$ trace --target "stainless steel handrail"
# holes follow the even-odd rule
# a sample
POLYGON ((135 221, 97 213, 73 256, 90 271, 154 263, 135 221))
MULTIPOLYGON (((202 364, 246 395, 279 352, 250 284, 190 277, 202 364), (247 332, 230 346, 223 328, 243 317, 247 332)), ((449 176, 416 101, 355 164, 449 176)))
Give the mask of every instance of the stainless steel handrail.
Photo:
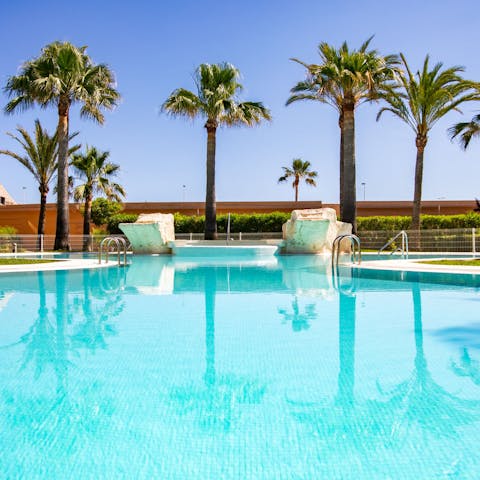
POLYGON ((344 234, 336 237, 332 244, 332 255, 331 259, 332 263, 332 269, 335 265, 338 267, 340 252, 340 247, 342 240, 346 239, 350 240, 351 251, 351 255, 352 263, 356 263, 358 257, 358 264, 361 265, 361 243, 359 237, 353 234, 344 234))
POLYGON ((408 233, 404 230, 402 230, 392 238, 384 245, 379 249, 378 254, 379 255, 387 248, 394 243, 397 238, 401 237, 401 246, 394 249, 390 254, 391 255, 399 251, 404 259, 408 259, 409 254, 408 239, 408 233))
POLYGON ((103 263, 102 262, 102 256, 104 246, 105 248, 105 262, 108 263, 109 257, 109 251, 113 243, 116 247, 118 266, 127 266, 127 245, 126 240, 122 237, 114 237, 110 236, 103 239, 100 244, 99 249, 99 264, 103 263), (121 256, 123 256, 123 265, 121 262, 121 256))

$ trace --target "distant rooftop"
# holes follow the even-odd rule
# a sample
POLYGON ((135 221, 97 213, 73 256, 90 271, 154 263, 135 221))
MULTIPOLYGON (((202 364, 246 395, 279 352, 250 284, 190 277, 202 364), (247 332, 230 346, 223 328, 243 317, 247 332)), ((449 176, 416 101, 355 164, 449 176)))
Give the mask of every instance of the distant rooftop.
POLYGON ((11 196, 2 184, 0 184, 0 207, 6 205, 16 205, 17 203, 11 196))

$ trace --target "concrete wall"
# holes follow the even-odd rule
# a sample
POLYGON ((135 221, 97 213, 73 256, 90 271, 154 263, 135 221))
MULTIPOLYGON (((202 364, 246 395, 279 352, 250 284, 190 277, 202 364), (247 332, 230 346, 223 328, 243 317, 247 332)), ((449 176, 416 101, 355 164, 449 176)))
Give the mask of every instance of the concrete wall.
MULTIPOLYGON (((280 211, 289 212, 295 209, 301 209, 327 207, 335 208, 338 215, 338 204, 323 204, 318 201, 302 202, 217 202, 217 213, 265 213, 273 211, 280 211)), ((19 205, 0 206, 0 226, 8 225, 15 227, 20 234, 36 234, 37 230, 39 208, 39 204, 23 204, 19 205)), ((125 213, 173 213, 177 212, 189 215, 204 214, 204 204, 200 202, 130 202, 125 204, 125 213)), ((385 202, 361 201, 357 203, 358 216, 395 215, 411 215, 412 207, 412 202, 408 201, 385 202)), ((455 214, 471 212, 476 206, 475 201, 423 201, 422 213, 429 214, 455 214)), ((70 234, 82 234, 83 224, 83 218, 78 204, 70 204, 70 234)), ((48 204, 46 219, 46 235, 55 235, 56 217, 56 204, 48 204)))

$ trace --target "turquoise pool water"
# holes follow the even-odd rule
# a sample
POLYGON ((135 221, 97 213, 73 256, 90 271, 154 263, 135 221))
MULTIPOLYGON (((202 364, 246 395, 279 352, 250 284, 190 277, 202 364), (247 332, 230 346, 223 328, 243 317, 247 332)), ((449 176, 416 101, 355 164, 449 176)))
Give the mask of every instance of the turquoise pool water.
POLYGON ((342 269, 342 276, 334 283, 322 258, 297 256, 253 260, 209 261, 135 256, 130 268, 0 275, 0 479, 243 479, 478 479, 480 470, 480 278, 473 276, 439 276, 342 269))

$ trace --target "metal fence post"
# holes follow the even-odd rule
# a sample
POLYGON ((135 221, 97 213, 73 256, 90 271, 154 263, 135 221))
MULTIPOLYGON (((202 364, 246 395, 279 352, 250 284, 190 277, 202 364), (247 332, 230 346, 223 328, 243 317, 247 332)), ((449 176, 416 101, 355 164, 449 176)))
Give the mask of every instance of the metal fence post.
POLYGON ((476 255, 476 230, 473 226, 472 231, 472 256, 475 257, 476 255))

